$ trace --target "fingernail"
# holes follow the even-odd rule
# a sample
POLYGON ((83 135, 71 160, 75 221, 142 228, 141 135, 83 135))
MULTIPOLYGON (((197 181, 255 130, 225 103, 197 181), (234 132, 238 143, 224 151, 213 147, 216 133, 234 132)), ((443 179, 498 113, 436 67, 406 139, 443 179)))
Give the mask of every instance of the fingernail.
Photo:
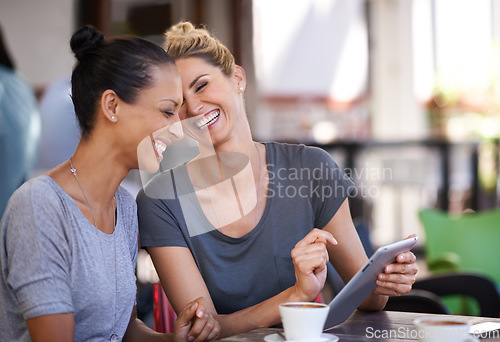
POLYGON ((194 336, 188 336, 188 341, 193 341, 194 340, 194 336))
POLYGON ((202 318, 204 314, 204 312, 202 311, 198 311, 196 315, 198 316, 196 317, 202 318))

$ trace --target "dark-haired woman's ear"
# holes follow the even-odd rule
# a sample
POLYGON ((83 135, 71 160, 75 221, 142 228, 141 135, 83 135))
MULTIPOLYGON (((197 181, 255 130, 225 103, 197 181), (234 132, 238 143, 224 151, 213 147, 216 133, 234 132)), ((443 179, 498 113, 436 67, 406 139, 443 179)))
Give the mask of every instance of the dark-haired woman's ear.
POLYGON ((109 90, 104 91, 101 97, 101 105, 103 112, 108 119, 109 120, 113 122, 117 122, 118 119, 117 114, 118 97, 116 93, 112 90, 108 89, 109 90))

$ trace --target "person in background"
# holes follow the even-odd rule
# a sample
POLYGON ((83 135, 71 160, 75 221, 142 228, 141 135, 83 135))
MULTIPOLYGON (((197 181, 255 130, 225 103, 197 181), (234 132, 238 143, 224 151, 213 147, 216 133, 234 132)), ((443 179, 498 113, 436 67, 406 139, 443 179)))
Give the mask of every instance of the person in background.
MULTIPOLYGON (((156 176, 137 196, 141 246, 148 249, 166 294, 176 312, 199 295, 206 299, 209 310, 220 323, 222 337, 261 327, 273 326, 280 322, 278 303, 298 301, 314 301, 322 290, 326 277, 326 264, 330 260, 344 281, 348 282, 368 259, 352 222, 348 202, 352 182, 324 150, 307 146, 270 142, 262 143, 253 140, 244 105, 246 81, 244 69, 236 64, 228 49, 204 28, 195 28, 190 22, 180 22, 165 33, 165 50, 174 59, 182 80, 184 102, 180 110, 184 131, 199 142, 200 155, 185 164, 156 176), (160 191, 162 185, 175 190, 160 191)), ((389 295, 400 295, 410 291, 417 271, 415 254, 407 252, 399 255, 396 262, 387 266, 378 277, 377 287, 359 308, 366 310, 382 310, 389 295)))
POLYGON ((72 75, 72 97, 81 132, 81 139, 75 152, 70 158, 41 176, 30 179, 12 195, 0 224, 0 263, 2 272, 0 278, 0 341, 164 341, 213 340, 218 334, 218 324, 207 310, 203 298, 193 299, 180 313, 173 334, 161 334, 153 331, 136 318, 136 284, 135 271, 138 249, 138 231, 135 199, 120 184, 131 169, 144 165, 149 170, 159 167, 159 151, 164 151, 170 142, 183 136, 178 114, 182 99, 181 81, 174 63, 158 45, 137 37, 119 37, 105 40, 102 34, 88 25, 75 32, 71 39, 71 47, 77 59, 72 75))
POLYGON ((40 137, 40 117, 35 96, 32 88, 18 72, 6 46, 1 28, 0 29, 0 218, 3 213, 8 200, 12 194, 22 183, 28 179, 35 168, 37 162, 40 137))
POLYGON ((80 134, 71 98, 71 81, 69 77, 56 80, 56 81, 50 84, 40 99, 39 104, 42 131, 40 143, 40 155, 37 167, 37 171, 41 173, 46 172, 69 158, 76 148, 80 138, 80 134))

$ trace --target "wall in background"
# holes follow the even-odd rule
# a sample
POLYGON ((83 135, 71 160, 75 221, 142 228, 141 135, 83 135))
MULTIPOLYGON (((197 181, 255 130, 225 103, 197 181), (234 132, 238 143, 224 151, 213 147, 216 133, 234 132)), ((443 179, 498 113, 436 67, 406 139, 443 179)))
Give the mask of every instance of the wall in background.
POLYGON ((18 69, 32 86, 36 88, 43 87, 56 80, 69 76, 74 63, 74 59, 69 46, 69 40, 74 29, 74 2, 66 0, 46 0, 42 1, 22 0, 14 1, 0 1, 0 24, 3 29, 5 38, 18 69))

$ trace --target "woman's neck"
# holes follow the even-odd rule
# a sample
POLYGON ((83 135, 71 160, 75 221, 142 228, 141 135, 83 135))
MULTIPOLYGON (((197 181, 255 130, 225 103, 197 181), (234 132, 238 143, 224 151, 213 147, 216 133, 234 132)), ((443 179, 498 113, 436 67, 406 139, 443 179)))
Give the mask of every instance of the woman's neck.
POLYGON ((114 196, 120 184, 127 175, 129 170, 122 166, 117 157, 110 151, 107 153, 96 153, 95 149, 89 149, 79 146, 72 157, 72 162, 77 171, 78 176, 80 181, 85 188, 87 195, 91 201, 99 204, 100 202, 104 203, 110 201, 114 196))
POLYGON ((71 194, 80 192, 75 183, 76 177, 89 201, 96 207, 108 205, 113 198, 119 186, 130 170, 120 158, 119 154, 116 149, 111 148, 90 139, 86 140, 81 140, 71 159, 74 169, 76 169, 76 176, 71 171, 71 167, 69 161, 64 162, 54 169, 46 173, 50 176, 66 191, 71 194))

